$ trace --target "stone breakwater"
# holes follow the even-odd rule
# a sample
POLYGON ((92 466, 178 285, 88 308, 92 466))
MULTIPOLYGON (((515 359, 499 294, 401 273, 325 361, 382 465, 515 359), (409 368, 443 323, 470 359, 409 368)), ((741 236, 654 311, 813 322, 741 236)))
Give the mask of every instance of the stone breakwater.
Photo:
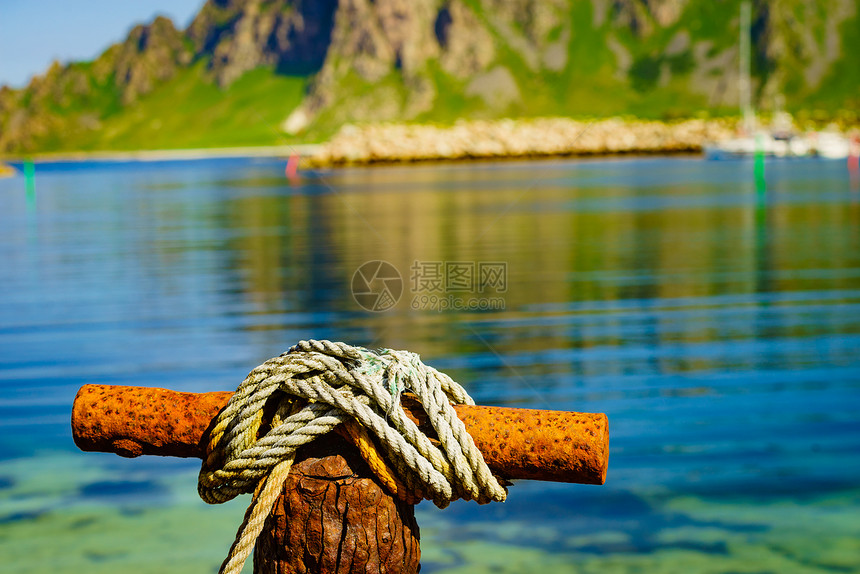
POLYGON ((364 164, 380 162, 405 162, 424 161, 617 154, 688 153, 701 151, 704 143, 728 139, 735 133, 735 120, 689 120, 670 123, 654 121, 632 121, 617 119, 579 121, 563 118, 544 118, 527 120, 459 121, 451 127, 411 124, 386 124, 346 125, 329 141, 321 145, 315 153, 305 159, 309 166, 364 164))

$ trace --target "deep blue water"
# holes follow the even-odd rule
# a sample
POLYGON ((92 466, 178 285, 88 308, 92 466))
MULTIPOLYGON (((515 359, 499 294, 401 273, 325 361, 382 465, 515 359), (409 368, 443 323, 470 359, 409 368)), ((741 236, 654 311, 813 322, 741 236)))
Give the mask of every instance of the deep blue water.
POLYGON ((607 481, 602 487, 519 482, 502 506, 457 502, 444 511, 419 505, 424 572, 831 572, 860 572, 860 198, 843 162, 790 161, 767 164, 767 193, 757 193, 749 163, 653 158, 352 169, 313 173, 294 183, 285 180, 283 162, 264 160, 36 165, 35 195, 28 196, 22 176, 0 181, 0 553, 16 572, 213 572, 225 554, 248 499, 210 508, 197 498, 195 461, 79 453, 70 439, 69 416, 74 393, 85 382, 156 386, 195 392, 232 389, 256 365, 305 338, 328 338, 368 346, 410 349, 463 384, 478 403, 608 413, 612 453, 607 481), (354 274, 365 261, 389 261, 404 279, 399 303, 382 313, 364 310, 350 292, 354 274), (460 289, 454 277, 434 291, 426 282, 447 264, 477 273, 482 264, 505 265, 504 283, 460 289), (475 305, 479 310, 435 310, 443 300, 448 307, 475 305))

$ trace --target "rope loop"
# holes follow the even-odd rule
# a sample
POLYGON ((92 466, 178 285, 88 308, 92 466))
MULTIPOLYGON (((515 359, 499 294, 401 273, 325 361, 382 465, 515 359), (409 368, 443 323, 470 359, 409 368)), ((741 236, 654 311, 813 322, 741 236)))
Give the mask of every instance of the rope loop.
POLYGON ((342 432, 356 440, 362 453, 373 446, 372 436, 396 472, 390 477, 384 462, 376 460, 371 465, 385 484, 413 491, 397 495, 409 499, 428 498, 441 508, 458 498, 484 503, 505 500, 507 492, 492 473, 453 408, 452 404, 475 404, 464 388, 443 373, 424 364, 416 353, 387 349, 377 351, 326 340, 301 341, 289 350, 253 369, 215 420, 198 480, 198 494, 209 504, 223 503, 243 493, 254 492, 254 497, 220 573, 239 573, 285 480, 298 448, 348 422, 342 432), (400 397, 405 390, 415 394, 437 435, 439 446, 435 445, 400 408, 400 397), (265 411, 272 413, 268 431, 258 438, 265 411))

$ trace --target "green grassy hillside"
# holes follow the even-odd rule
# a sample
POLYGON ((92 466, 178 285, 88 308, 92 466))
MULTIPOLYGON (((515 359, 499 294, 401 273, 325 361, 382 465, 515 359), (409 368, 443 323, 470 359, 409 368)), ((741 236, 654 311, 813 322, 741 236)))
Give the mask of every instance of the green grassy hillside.
POLYGON ((184 70, 157 90, 132 104, 104 117, 102 128, 77 141, 77 148, 83 150, 121 150, 141 148, 162 149, 271 145, 285 142, 287 138, 279 127, 285 116, 284 112, 297 106, 304 95, 307 78, 278 75, 269 69, 261 68, 249 72, 223 91, 206 79, 203 63, 199 63, 184 70))
MULTIPOLYGON (((622 116, 664 120, 737 114, 739 0, 704 2, 625 0, 570 0, 557 2, 469 0, 440 0, 434 16, 409 3, 396 26, 381 26, 393 0, 377 0, 361 18, 342 11, 335 2, 302 3, 297 0, 272 0, 249 12, 243 3, 206 5, 188 31, 178 31, 164 18, 134 29, 125 42, 111 47, 95 61, 53 67, 23 90, 0 89, 0 153, 13 154, 77 150, 130 150, 267 145, 324 140, 346 122, 405 121, 449 124, 459 119, 552 116, 583 118, 622 116), (319 24, 308 38, 290 24, 298 12, 319 24), (269 21, 288 26, 259 37, 240 32, 251 24, 262 30, 269 21), (288 135, 282 126, 297 109, 308 119, 288 135), (306 53, 325 55, 323 60, 301 57, 306 53)), ((760 0, 753 3, 752 66, 756 108, 763 114, 780 105, 803 120, 857 122, 860 106, 860 0, 760 0)))

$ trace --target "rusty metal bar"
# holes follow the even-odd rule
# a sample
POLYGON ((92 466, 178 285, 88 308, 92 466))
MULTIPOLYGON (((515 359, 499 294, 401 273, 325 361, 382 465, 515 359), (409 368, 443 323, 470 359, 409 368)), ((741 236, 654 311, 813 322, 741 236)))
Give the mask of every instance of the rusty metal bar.
MULTIPOLYGON (((567 412, 497 407, 457 405, 456 410, 491 469, 506 478, 597 484, 604 484, 608 462, 608 421, 605 414, 567 412)), ((187 393, 155 388, 99 385, 85 385, 77 392, 72 411, 73 436, 77 446, 84 451, 110 452, 129 457, 145 454, 203 458, 205 438, 210 422, 228 402, 232 392, 187 393)), ((415 402, 406 398, 402 402, 405 412, 424 428, 426 418, 415 402)))

